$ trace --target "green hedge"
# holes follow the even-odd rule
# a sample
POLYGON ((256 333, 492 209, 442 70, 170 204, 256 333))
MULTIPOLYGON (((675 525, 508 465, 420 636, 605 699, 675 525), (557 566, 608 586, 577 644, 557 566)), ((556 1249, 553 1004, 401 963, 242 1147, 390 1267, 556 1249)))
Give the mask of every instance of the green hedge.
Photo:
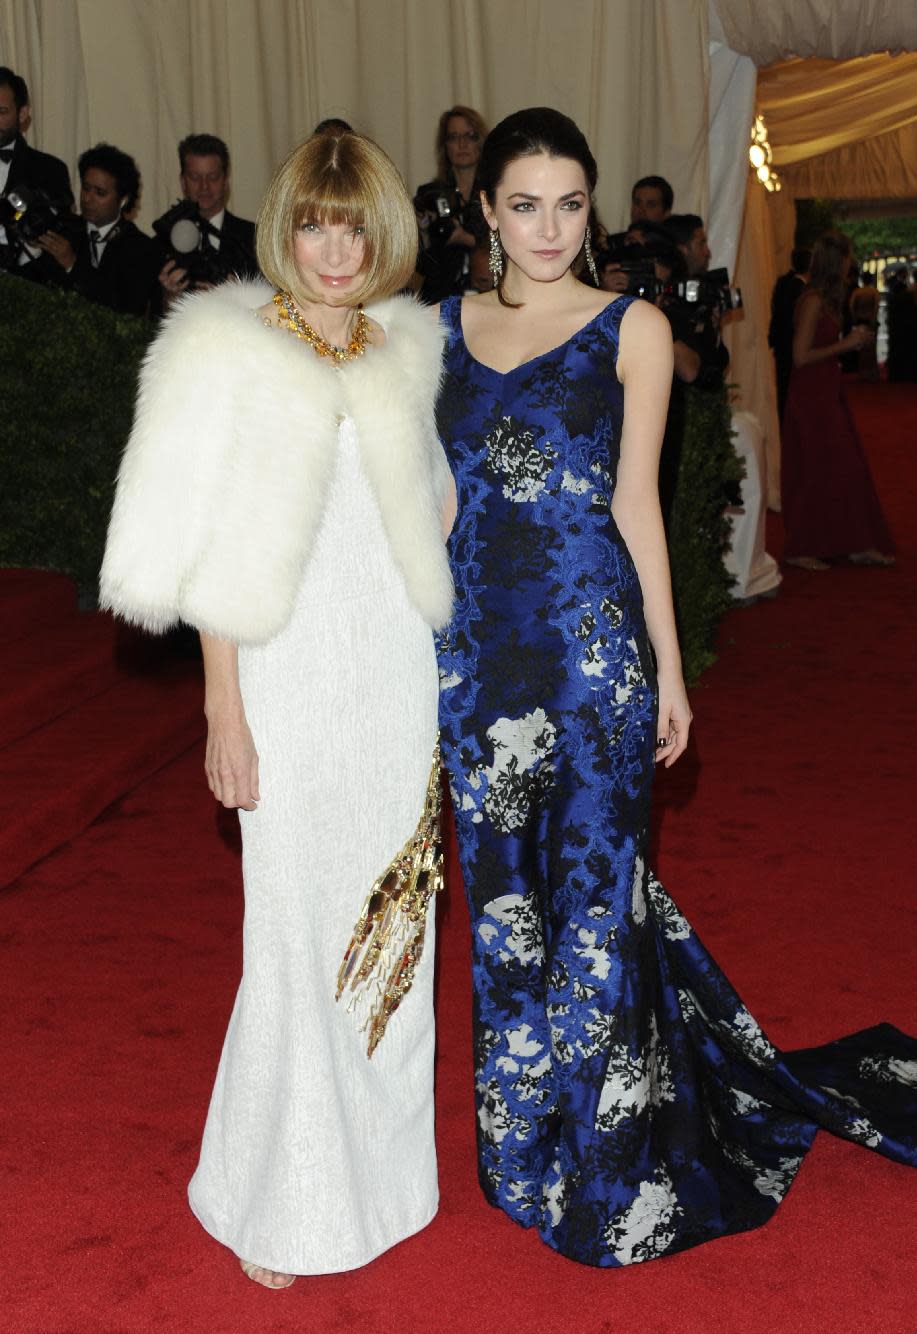
POLYGON ((714 644, 718 622, 731 603, 732 577, 722 563, 730 538, 730 524, 725 512, 724 485, 741 481, 745 470, 732 445, 731 413, 726 388, 714 391, 685 386, 684 434, 670 522, 669 545, 674 599, 686 681, 693 684, 715 659, 714 644))
MULTIPOLYGON (((139 364, 155 327, 144 320, 116 314, 72 294, 37 286, 22 279, 0 275, 0 399, 4 425, 0 437, 0 565, 53 569, 72 575, 86 600, 95 594, 119 458, 131 424, 139 364)), ((741 467, 732 448, 727 394, 686 388, 684 441, 670 533, 673 582, 686 677, 693 682, 714 659, 713 644, 717 623, 730 602, 730 579, 721 561, 730 532, 723 511, 723 482, 741 476, 741 467)))
POLYGON ((0 565, 50 569, 70 573, 87 599, 95 593, 120 455, 131 426, 139 365, 154 328, 148 321, 118 314, 73 294, 36 285, 21 278, 0 274, 0 400, 3 416, 0 451, 0 565))

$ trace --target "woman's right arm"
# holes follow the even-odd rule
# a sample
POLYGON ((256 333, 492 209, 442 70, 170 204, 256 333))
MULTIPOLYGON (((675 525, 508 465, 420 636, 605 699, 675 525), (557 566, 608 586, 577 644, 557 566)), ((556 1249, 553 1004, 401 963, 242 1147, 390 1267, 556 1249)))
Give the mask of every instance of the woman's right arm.
POLYGON ((799 299, 793 343, 793 365, 797 368, 836 358, 845 352, 861 348, 870 338, 868 331, 855 326, 846 337, 828 345, 817 347, 813 346, 815 334, 822 307, 821 299, 815 295, 805 293, 799 299))
POLYGON ((205 714, 208 726, 205 767, 208 784, 215 798, 228 808, 240 807, 248 811, 255 811, 260 796, 257 753, 245 716, 238 675, 238 652, 237 645, 202 632, 201 639, 205 678, 205 714))

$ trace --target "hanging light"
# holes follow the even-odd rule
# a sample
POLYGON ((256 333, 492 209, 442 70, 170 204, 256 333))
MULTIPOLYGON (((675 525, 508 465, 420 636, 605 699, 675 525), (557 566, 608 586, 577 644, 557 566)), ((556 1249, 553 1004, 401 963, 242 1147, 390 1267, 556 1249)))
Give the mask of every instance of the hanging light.
POLYGON ((770 164, 773 162, 773 154, 768 139, 766 125, 763 115, 757 114, 753 123, 750 136, 749 159, 758 179, 769 192, 775 192, 781 188, 778 176, 770 164))

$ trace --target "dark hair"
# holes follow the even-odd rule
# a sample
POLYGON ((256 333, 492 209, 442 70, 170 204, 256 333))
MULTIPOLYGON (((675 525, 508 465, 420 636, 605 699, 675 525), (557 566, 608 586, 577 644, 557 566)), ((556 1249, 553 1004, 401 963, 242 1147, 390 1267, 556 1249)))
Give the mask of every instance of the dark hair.
POLYGON ((28 88, 25 79, 21 76, 16 74, 10 67, 0 66, 0 86, 8 86, 11 90, 17 111, 21 110, 30 104, 28 88))
POLYGON ((682 214, 672 214, 660 224, 662 230, 676 246, 689 246, 696 230, 704 228, 703 219, 698 215, 687 213, 682 214))
POLYGON ((838 232, 826 232, 817 239, 813 248, 811 268, 809 274, 809 287, 821 296, 826 306, 840 319, 846 296, 844 269, 845 262, 852 252, 851 242, 845 234, 838 232))
POLYGON ((187 156, 191 155, 200 156, 218 156, 223 168, 224 174, 228 174, 230 167, 230 157, 228 148, 223 140, 212 134, 201 133, 188 135, 178 144, 178 149, 181 172, 185 172, 187 156))
POLYGON ((104 171, 114 178, 119 196, 126 200, 122 210, 129 213, 135 206, 140 189, 140 174, 135 160, 128 154, 109 144, 102 142, 83 152, 78 159, 78 173, 82 181, 87 170, 94 168, 104 171))
POLYGON ((812 259, 812 251, 808 248, 794 248, 791 254, 791 267, 794 272, 798 274, 803 274, 807 273, 810 267, 812 259))
POLYGON ((313 135, 324 133, 330 131, 336 131, 344 133, 353 133, 353 127, 343 119, 335 117, 330 117, 320 121, 314 128, 312 132, 313 135))
MULTIPOLYGON (((533 107, 513 113, 495 126, 485 140, 477 173, 479 183, 491 206, 495 203, 496 190, 508 166, 520 158, 545 154, 551 157, 572 159, 580 164, 586 176, 590 193, 594 191, 597 179, 597 166, 584 135, 572 119, 551 107, 533 107)), ((503 277, 496 287, 498 299, 502 305, 511 305, 503 295, 503 277)))
POLYGON ((686 260, 684 256, 677 246, 663 236, 655 235, 644 244, 643 249, 646 257, 653 260, 657 259, 670 270, 671 280, 676 282, 680 281, 688 276, 686 260))
POLYGON ((651 175, 638 179, 632 187, 631 197, 632 201, 637 190, 641 188, 654 188, 661 192, 663 207, 666 213, 670 212, 673 206, 674 200, 673 188, 665 178, 657 175, 651 175))

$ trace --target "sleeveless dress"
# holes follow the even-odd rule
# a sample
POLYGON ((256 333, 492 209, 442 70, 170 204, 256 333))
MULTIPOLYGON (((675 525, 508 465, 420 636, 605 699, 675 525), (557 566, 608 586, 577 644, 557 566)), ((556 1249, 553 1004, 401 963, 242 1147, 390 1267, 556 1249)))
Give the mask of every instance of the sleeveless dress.
POLYGON ((486 1198, 568 1257, 598 1267, 641 1262, 765 1222, 785 1194, 819 1126, 917 1166, 917 1043, 886 1024, 818 1049, 783 1055, 772 1045, 646 864, 656 720, 654 671, 636 569, 611 515, 623 411, 623 391, 614 373, 620 324, 631 299, 622 296, 561 346, 503 375, 474 360, 463 341, 459 298, 442 303, 449 336, 437 424, 458 485, 458 516, 450 543, 458 610, 439 642, 441 743, 452 790, 460 859, 472 921, 475 1067, 479 1176, 486 1198))
POLYGON ((412 986, 370 1061, 359 1017, 335 1000, 338 969, 370 887, 415 831, 421 819, 436 740, 437 675, 432 631, 412 604, 390 549, 378 505, 361 463, 353 422, 345 417, 340 427, 336 467, 327 503, 290 623, 265 646, 239 649, 240 689, 260 760, 261 801, 256 812, 241 812, 245 898, 243 974, 223 1048, 197 1169, 188 1189, 191 1208, 205 1228, 242 1258, 284 1273, 315 1274, 354 1269, 425 1226, 437 1211, 438 1193, 433 1120, 433 911, 429 913, 426 945, 412 986))
MULTIPOLYGON (((792 369, 781 431, 781 503, 785 534, 784 556, 838 557, 873 549, 892 554, 894 544, 877 495, 869 467, 847 399, 839 359, 833 358, 792 369)), ((839 341, 840 324, 824 306, 816 326, 813 347, 822 348, 839 341)), ((797 316, 803 302, 814 298, 804 294, 796 305, 797 316)))

